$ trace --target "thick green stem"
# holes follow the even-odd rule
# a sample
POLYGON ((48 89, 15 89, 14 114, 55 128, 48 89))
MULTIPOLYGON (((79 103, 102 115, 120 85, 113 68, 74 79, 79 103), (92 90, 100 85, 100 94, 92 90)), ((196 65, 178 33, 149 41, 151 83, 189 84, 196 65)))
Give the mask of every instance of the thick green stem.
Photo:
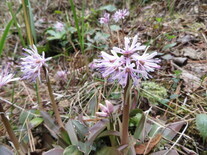
POLYGON ((55 115, 57 122, 60 127, 64 127, 63 123, 61 119, 57 104, 56 104, 53 93, 50 80, 49 76, 47 72, 47 70, 44 66, 43 69, 45 73, 46 81, 49 93, 50 98, 52 105, 55 115))
POLYGON ((11 140, 14 145, 14 146, 18 153, 19 151, 19 154, 22 154, 20 149, 21 149, 20 145, 17 138, 16 137, 13 131, 13 129, 12 129, 10 124, 9 121, 5 115, 5 112, 1 103, 0 104, 0 113, 2 120, 3 123, 9 136, 11 140))
POLYGON ((131 98, 130 92, 131 86, 130 81, 128 76, 128 80, 126 85, 124 89, 124 97, 123 108, 122 123, 122 127, 121 142, 122 145, 127 144, 128 144, 129 141, 128 136, 129 136, 128 131, 129 118, 130 106, 130 96, 131 98))

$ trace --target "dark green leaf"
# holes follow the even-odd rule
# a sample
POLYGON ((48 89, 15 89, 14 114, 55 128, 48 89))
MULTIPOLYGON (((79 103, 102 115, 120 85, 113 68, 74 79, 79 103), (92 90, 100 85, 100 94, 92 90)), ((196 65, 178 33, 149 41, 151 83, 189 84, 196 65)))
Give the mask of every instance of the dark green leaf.
POLYGON ((30 123, 33 128, 38 126, 43 122, 43 118, 37 117, 33 119, 30 121, 30 123))

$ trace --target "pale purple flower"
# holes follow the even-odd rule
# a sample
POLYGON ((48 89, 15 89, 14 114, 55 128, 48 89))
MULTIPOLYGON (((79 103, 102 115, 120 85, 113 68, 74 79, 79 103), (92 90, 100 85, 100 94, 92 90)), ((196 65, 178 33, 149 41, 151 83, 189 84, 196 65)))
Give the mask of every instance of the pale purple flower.
POLYGON ((100 24, 108 24, 110 21, 110 14, 108 13, 104 13, 104 16, 99 19, 100 24))
POLYGON ((10 82, 15 81, 20 79, 18 78, 14 78, 13 79, 14 75, 15 74, 9 73, 9 64, 6 68, 2 69, 1 73, 0 74, 0 89, 5 85, 10 82))
POLYGON ((57 72, 55 77, 56 79, 56 80, 64 82, 68 81, 67 80, 67 72, 65 71, 61 71, 63 70, 57 72))
POLYGON ((135 35, 133 38, 133 39, 126 37, 124 38, 125 42, 124 46, 125 45, 124 49, 121 49, 117 47, 114 47, 113 50, 118 53, 120 53, 126 56, 128 55, 128 56, 139 50, 145 50, 146 46, 144 45, 140 45, 142 44, 138 42, 138 35, 135 35))
POLYGON ((125 17, 129 15, 129 11, 126 9, 121 9, 123 10, 118 10, 114 13, 113 18, 115 22, 117 22, 121 19, 125 19, 125 17))
POLYGON ((60 32, 64 30, 64 24, 60 23, 62 22, 57 22, 54 24, 54 28, 58 31, 60 31, 60 32))
POLYGON ((22 49, 28 53, 23 54, 27 57, 21 58, 22 62, 21 63, 21 70, 23 74, 23 78, 21 79, 25 79, 30 81, 33 82, 34 82, 38 77, 40 81, 41 70, 43 66, 47 67, 46 61, 50 60, 51 58, 52 57, 46 58, 45 59, 45 54, 43 51, 41 56, 40 54, 39 54, 37 49, 35 45, 30 46, 30 49, 22 49))
POLYGON ((142 73, 142 77, 146 79, 149 77, 151 77, 148 72, 153 72, 156 70, 154 69, 159 69, 160 67, 157 63, 161 62, 160 61, 160 59, 153 59, 157 54, 157 52, 154 52, 150 54, 146 53, 145 53, 141 56, 137 54, 132 55, 132 59, 136 61, 136 65, 137 69, 141 71, 142 73))
POLYGON ((114 111, 114 107, 112 103, 110 101, 106 100, 105 99, 106 106, 102 104, 99 104, 99 105, 101 112, 96 112, 96 115, 103 117, 107 117, 111 115, 114 111))
POLYGON ((146 46, 142 45, 136 41, 138 41, 138 37, 137 35, 133 38, 132 43, 129 38, 125 37, 125 47, 122 49, 117 47, 113 47, 111 51, 112 55, 108 54, 105 52, 101 52, 101 55, 102 59, 95 59, 91 65, 93 69, 97 69, 101 73, 103 77, 109 77, 109 81, 117 81, 124 87, 125 87, 129 78, 133 80, 133 83, 135 86, 139 84, 140 79, 142 78, 146 79, 151 77, 148 72, 152 72, 161 67, 157 64, 161 61, 159 59, 153 58, 157 55, 157 51, 151 54, 145 53, 141 55, 137 52, 146 48, 146 46))

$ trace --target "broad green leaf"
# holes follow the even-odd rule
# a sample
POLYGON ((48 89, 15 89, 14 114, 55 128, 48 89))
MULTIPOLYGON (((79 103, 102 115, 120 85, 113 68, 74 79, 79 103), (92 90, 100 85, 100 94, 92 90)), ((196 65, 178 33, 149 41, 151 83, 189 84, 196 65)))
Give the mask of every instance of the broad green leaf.
POLYGON ((35 116, 32 115, 30 114, 32 113, 28 113, 33 111, 26 112, 28 111, 22 111, 19 117, 19 122, 22 124, 24 124, 26 120, 26 119, 30 120, 35 116))
POLYGON ((106 10, 110 12, 116 11, 116 7, 113 5, 105 5, 107 6, 103 6, 98 9, 101 10, 106 10))
POLYGON ((92 146, 89 142, 85 141, 87 142, 79 142, 78 145, 77 145, 79 150, 85 154, 83 155, 88 155, 91 151, 92 150, 92 146))
POLYGON ((37 117, 33 119, 30 121, 31 126, 34 128, 38 126, 43 122, 43 118, 37 117))
POLYGON ((134 115, 134 116, 130 118, 130 122, 131 121, 135 122, 136 126, 136 128, 134 134, 134 138, 139 139, 140 139, 140 137, 142 134, 143 128, 144 130, 145 120, 145 116, 142 110, 138 109, 134 109, 131 113, 130 117, 131 116, 134 115), (136 116, 135 114, 136 112, 136 116))
POLYGON ((121 27, 118 25, 110 25, 110 29, 113 31, 117 31, 121 30, 121 27))
POLYGON ((198 114, 196 117, 196 126, 200 133, 203 138, 203 141, 205 141, 207 137, 207 114, 198 114))
POLYGON ((74 124, 73 126, 72 120, 69 120, 65 126, 69 136, 72 144, 75 145, 79 144, 78 143, 78 140, 77 135, 75 131, 74 124))
POLYGON ((172 44, 168 44, 164 46, 162 50, 166 50, 173 47, 177 45, 177 43, 170 43, 172 44))
POLYGON ((84 140, 86 135, 89 133, 88 128, 88 127, 79 121, 77 120, 72 120, 72 124, 73 124, 77 133, 78 137, 80 137, 81 140, 84 140))
POLYGON ((75 32, 77 32, 77 29, 73 27, 69 26, 71 27, 68 27, 68 31, 72 34, 75 32))
POLYGON ((110 35, 106 33, 97 32, 94 38, 94 39, 97 43, 101 43, 106 42, 110 35))
POLYGON ((83 153, 79 151, 80 150, 76 147, 78 146, 72 145, 71 145, 65 149, 63 153, 63 155, 83 155, 83 153))

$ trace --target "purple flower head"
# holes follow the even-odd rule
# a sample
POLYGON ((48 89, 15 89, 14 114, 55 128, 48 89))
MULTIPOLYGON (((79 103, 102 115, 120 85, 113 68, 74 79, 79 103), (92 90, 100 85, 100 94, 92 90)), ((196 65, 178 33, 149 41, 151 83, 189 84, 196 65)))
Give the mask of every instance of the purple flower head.
POLYGON ((99 104, 99 106, 101 110, 101 112, 96 112, 96 115, 103 117, 107 117, 111 115, 114 111, 114 107, 112 103, 110 101, 106 100, 105 99, 106 106, 102 105, 104 104, 99 104))
POLYGON ((7 68, 2 69, 1 73, 0 74, 0 89, 5 85, 10 82, 15 81, 20 79, 18 78, 13 78, 14 76, 14 74, 9 73, 9 66, 9 65, 5 67, 7 68))
POLYGON ((58 31, 60 31, 60 32, 64 30, 64 24, 60 23, 62 22, 57 22, 54 24, 54 28, 58 31))
POLYGON ((38 53, 37 49, 35 45, 30 46, 30 49, 22 49, 28 53, 23 54, 27 57, 21 58, 22 62, 21 63, 21 70, 23 74, 23 78, 21 79, 25 79, 30 81, 33 82, 34 82, 38 77, 40 81, 41 70, 43 66, 47 67, 46 61, 50 60, 52 58, 45 58, 45 54, 43 51, 42 56, 38 54, 38 53))
POLYGON ((129 38, 125 37, 125 45, 124 49, 118 48, 119 47, 114 47, 111 51, 112 55, 108 54, 105 52, 101 52, 101 55, 102 59, 97 59, 93 61, 92 65, 93 69, 97 69, 101 73, 103 77, 109 77, 109 81, 117 81, 124 87, 125 87, 129 78, 133 80, 133 83, 135 86, 138 85, 141 78, 147 79, 151 77, 148 72, 153 72, 161 67, 157 64, 161 61, 159 59, 153 58, 157 55, 157 51, 151 54, 145 53, 143 55, 139 55, 137 52, 146 48, 146 46, 142 45, 140 45, 142 44, 137 42, 138 38, 137 34, 133 39, 132 42, 129 38))
POLYGON ((110 14, 106 13, 104 13, 104 16, 99 19, 100 24, 108 24, 110 21, 110 14))
POLYGON ((113 49, 115 52, 120 53, 126 56, 129 56, 135 52, 139 50, 145 50, 146 46, 142 45, 140 45, 142 44, 138 42, 138 35, 135 35, 132 40, 132 42, 130 38, 126 37, 124 38, 125 42, 124 45, 125 45, 124 49, 122 49, 115 47, 113 49))
POLYGON ((64 82, 68 81, 67 80, 67 72, 65 71, 61 71, 63 70, 57 72, 55 78, 56 76, 56 80, 64 82))
POLYGON ((118 10, 114 13, 113 18, 115 22, 117 22, 121 19, 125 19, 125 17, 129 15, 129 11, 126 9, 121 9, 123 10, 118 10))

